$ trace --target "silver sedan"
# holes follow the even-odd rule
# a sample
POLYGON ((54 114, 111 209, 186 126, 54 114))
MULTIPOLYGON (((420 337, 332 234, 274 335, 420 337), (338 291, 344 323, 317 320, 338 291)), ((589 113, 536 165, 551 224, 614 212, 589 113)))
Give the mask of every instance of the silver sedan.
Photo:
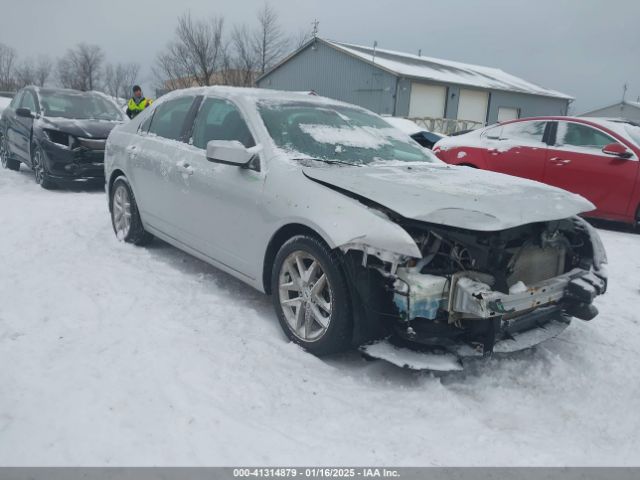
POLYGON ((591 302, 606 290, 605 254, 596 232, 576 214, 593 209, 593 205, 580 196, 530 181, 474 169, 446 165, 377 115, 356 106, 316 96, 266 90, 212 87, 171 92, 129 123, 113 130, 106 145, 105 169, 110 213, 117 238, 140 245, 155 236, 271 295, 280 324, 290 339, 318 356, 364 345, 370 355, 396 359, 399 351, 444 352, 459 357, 525 348, 563 330, 574 316, 588 321, 598 313, 591 302))

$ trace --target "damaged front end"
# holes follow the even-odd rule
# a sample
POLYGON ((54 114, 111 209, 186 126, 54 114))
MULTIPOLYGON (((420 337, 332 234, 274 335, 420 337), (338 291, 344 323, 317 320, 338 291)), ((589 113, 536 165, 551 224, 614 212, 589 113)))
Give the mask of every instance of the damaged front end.
MULTIPOLYGON (((387 333, 391 346, 369 342, 361 348, 370 356, 385 358, 399 365, 412 366, 414 361, 402 362, 400 349, 410 349, 413 356, 417 350, 429 354, 439 352, 460 358, 510 352, 528 348, 557 335, 569 325, 572 317, 589 321, 599 313, 593 303, 595 297, 604 293, 607 287, 606 254, 596 231, 579 216, 567 219, 529 224, 497 232, 479 232, 403 219, 398 221, 416 242, 422 255, 421 259, 409 258, 351 245, 347 253, 347 266, 364 310, 362 316, 371 319, 387 333)), ((440 360, 428 369, 446 369, 440 360)))

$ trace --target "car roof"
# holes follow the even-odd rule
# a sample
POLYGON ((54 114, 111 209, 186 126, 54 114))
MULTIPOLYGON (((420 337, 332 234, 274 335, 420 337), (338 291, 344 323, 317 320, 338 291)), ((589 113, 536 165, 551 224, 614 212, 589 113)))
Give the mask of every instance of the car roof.
POLYGON ((164 95, 158 100, 164 101, 187 94, 207 96, 212 96, 219 95, 231 99, 240 100, 248 100, 254 103, 265 102, 283 103, 298 102, 308 103, 321 106, 326 105, 341 106, 361 110, 366 110, 358 106, 307 92, 298 92, 255 88, 224 86, 210 86, 206 87, 197 87, 175 90, 164 95))

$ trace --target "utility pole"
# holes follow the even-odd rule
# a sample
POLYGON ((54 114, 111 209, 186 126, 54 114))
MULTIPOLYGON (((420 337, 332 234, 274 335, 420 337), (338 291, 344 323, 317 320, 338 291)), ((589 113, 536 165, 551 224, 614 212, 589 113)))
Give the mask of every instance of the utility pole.
POLYGON ((378 45, 378 42, 374 40, 373 47, 372 61, 375 63, 376 49, 378 45))
POLYGON ((628 84, 626 82, 623 86, 622 103, 624 103, 626 98, 626 93, 628 88, 628 84))

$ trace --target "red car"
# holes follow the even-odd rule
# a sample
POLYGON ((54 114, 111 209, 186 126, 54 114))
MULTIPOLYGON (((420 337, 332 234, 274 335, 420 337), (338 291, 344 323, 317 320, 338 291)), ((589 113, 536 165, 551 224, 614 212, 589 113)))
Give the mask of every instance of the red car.
POLYGON ((490 170, 543 182, 582 195, 598 207, 587 216, 640 225, 640 125, 620 119, 561 117, 536 117, 516 120, 490 126, 462 135, 443 138, 433 148, 434 153, 446 163, 490 170))

